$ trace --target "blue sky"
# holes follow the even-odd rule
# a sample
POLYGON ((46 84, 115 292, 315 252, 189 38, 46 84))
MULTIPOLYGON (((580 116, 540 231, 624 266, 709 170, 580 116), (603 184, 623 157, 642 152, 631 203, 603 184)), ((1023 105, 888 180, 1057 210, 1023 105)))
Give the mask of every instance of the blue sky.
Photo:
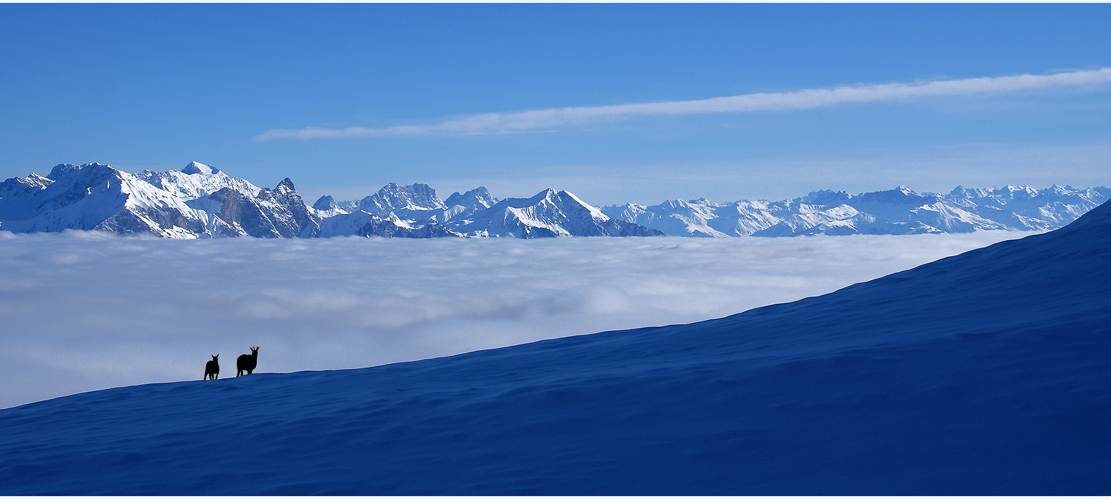
POLYGON ((57 5, 0 5, 0 178, 47 172, 55 164, 99 161, 127 171, 178 169, 195 159, 267 187, 289 176, 309 202, 325 192, 341 199, 360 198, 388 182, 432 184, 442 196, 484 184, 498 197, 529 196, 546 187, 571 190, 593 205, 702 197, 718 201, 793 197, 821 188, 859 192, 905 185, 920 191, 947 191, 957 185, 987 187, 1014 184, 1111 185, 1111 83, 1104 69, 1111 65, 1111 5, 57 5), (846 87, 874 96, 855 101, 828 100, 794 109, 771 106, 739 111, 628 114, 626 106, 606 118, 581 118, 605 106, 669 103, 687 110, 704 99, 769 94, 781 100, 846 87), (553 120, 510 126, 545 110, 561 109, 553 120), (952 90, 913 96, 931 82, 952 90), (874 97, 891 87, 905 95, 892 101, 874 97), (455 128, 486 118, 494 126, 455 128), (1007 86, 1019 75, 1034 75, 1023 84, 1007 86), (977 80, 995 89, 975 92, 977 80))

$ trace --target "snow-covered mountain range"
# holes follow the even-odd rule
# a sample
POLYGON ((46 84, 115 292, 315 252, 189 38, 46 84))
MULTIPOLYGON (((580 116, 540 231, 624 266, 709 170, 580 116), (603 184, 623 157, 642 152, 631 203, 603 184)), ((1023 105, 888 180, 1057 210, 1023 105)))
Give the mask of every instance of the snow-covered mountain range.
POLYGON ((652 206, 630 204, 604 207, 601 211, 611 217, 657 229, 670 235, 704 237, 761 236, 767 237, 809 235, 952 233, 979 230, 1047 230, 1062 227, 1111 197, 1111 189, 1103 187, 1081 189, 1055 186, 1044 189, 1010 186, 989 190, 958 187, 948 194, 919 194, 906 187, 885 191, 851 195, 845 192, 819 191, 798 198, 776 202, 743 200, 731 203, 716 203, 701 199, 691 201, 675 200, 652 206))
POLYGON ((349 236, 411 237, 501 237, 524 238, 572 236, 652 236, 663 235, 707 237, 941 233, 980 230, 1046 230, 1061 227, 1111 197, 1111 189, 1100 187, 1081 189, 1056 186, 1040 190, 1027 187, 1009 187, 991 190, 958 188, 947 194, 918 194, 907 188, 856 195, 822 190, 793 200, 715 203, 702 199, 691 201, 675 200, 652 206, 630 204, 595 208, 570 192, 547 189, 529 198, 495 199, 484 186, 443 200, 427 184, 399 185, 392 183, 357 201, 339 202, 325 195, 308 207, 287 177, 273 189, 261 188, 209 166, 194 161, 180 171, 127 173, 103 164, 56 165, 46 177, 33 174, 0 182, 0 230, 15 232, 54 232, 68 229, 105 231, 121 234, 147 234, 171 238, 254 237, 293 238, 349 236))
POLYGON ((297 193, 292 181, 286 178, 273 189, 255 187, 246 180, 230 177, 216 168, 193 162, 180 171, 128 173, 100 163, 55 166, 47 177, 32 174, 25 178, 11 178, 0 184, 0 229, 15 232, 55 232, 67 229, 107 231, 122 234, 150 234, 167 238, 256 237, 291 238, 350 236, 415 237, 464 237, 646 236, 663 235, 659 231, 609 217, 568 192, 548 189, 531 198, 497 200, 483 187, 462 194, 454 193, 446 203, 438 198, 433 188, 423 184, 401 186, 391 183, 378 192, 355 202, 338 203, 327 195, 309 207, 297 193))
POLYGON ((134 386, 91 392, 0 410, 0 495, 1082 495, 1105 496, 1111 493, 1111 424, 1111 300, 1111 204, 1104 204, 1063 229, 1000 243, 826 294, 697 323, 574 336, 442 358, 361 369, 273 373, 266 370, 264 343, 256 375, 200 381, 208 351, 196 354, 196 380, 134 386))

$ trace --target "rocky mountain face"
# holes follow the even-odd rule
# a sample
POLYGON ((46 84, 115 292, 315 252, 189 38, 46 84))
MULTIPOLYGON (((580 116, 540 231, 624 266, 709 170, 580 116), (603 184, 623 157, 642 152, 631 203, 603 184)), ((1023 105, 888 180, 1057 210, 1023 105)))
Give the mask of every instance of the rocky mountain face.
POLYGON ((171 238, 237 237, 312 237, 319 229, 318 217, 303 203, 289 179, 285 179, 273 190, 257 187, 244 180, 230 177, 216 169, 194 162, 181 171, 126 173, 103 164, 57 165, 46 178, 33 174, 25 178, 12 178, 0 185, 0 229, 15 232, 55 232, 67 229, 107 231, 122 234, 145 234, 171 238))
POLYGON ((319 231, 319 219, 306 205, 297 193, 291 180, 286 178, 272 190, 262 187, 256 196, 248 196, 237 190, 227 187, 209 195, 205 199, 212 205, 219 202, 219 208, 215 216, 222 222, 221 235, 227 237, 245 236, 277 238, 314 237, 319 231))
POLYGON ((651 206, 629 204, 601 208, 608 216, 649 227, 676 236, 711 237, 757 236, 770 237, 814 235, 953 233, 980 230, 1047 230, 1062 227, 1111 197, 1111 189, 1100 187, 1082 189, 1054 186, 1043 190, 1009 186, 991 190, 958 187, 948 194, 919 194, 904 186, 893 190, 851 195, 844 192, 818 191, 799 198, 773 202, 744 200, 731 203, 715 203, 702 199, 690 201, 674 200, 651 206))
POLYGON ((1056 186, 1040 190, 1027 187, 1008 187, 989 190, 958 187, 948 194, 919 194, 907 188, 853 195, 826 190, 789 200, 716 203, 705 200, 674 200, 651 206, 630 204, 595 208, 569 192, 548 189, 528 198, 497 199, 484 186, 440 200, 433 188, 425 184, 401 185, 390 183, 375 193, 356 201, 339 201, 325 195, 308 207, 288 177, 272 189, 259 187, 209 166, 194 161, 179 171, 127 173, 102 164, 58 165, 45 178, 34 173, 0 182, 0 229, 18 233, 93 230, 174 238, 251 237, 286 238, 365 236, 424 238, 435 237, 509 237, 514 238, 664 235, 706 237, 945 233, 981 230, 1046 230, 1062 227, 1111 197, 1111 189, 1100 187, 1081 189, 1056 186))
POLYGON ((371 196, 367 196, 357 203, 358 209, 381 217, 386 216, 391 212, 407 214, 418 218, 427 212, 446 209, 445 205, 436 195, 435 190, 425 184, 416 184, 405 186, 401 186, 395 183, 390 183, 371 196))

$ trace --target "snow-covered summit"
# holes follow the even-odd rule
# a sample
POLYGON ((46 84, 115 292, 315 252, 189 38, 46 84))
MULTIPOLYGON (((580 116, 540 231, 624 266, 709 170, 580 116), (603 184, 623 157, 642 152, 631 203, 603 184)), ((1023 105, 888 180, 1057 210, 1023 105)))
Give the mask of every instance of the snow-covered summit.
POLYGON ((492 206, 500 200, 491 195, 486 187, 481 186, 463 193, 455 192, 444 201, 446 209, 435 219, 443 223, 451 223, 458 228, 473 222, 473 215, 492 206))
POLYGON ((336 209, 338 205, 333 197, 329 195, 323 195, 314 203, 312 207, 316 210, 320 211, 324 211, 336 209))
POLYGON ((358 208, 374 215, 387 216, 391 212, 403 212, 409 214, 416 212, 429 212, 447 209, 443 202, 436 196, 436 191, 426 184, 399 185, 395 183, 389 183, 374 194, 366 197, 359 201, 358 208))
POLYGON ((180 171, 174 170, 163 172, 155 172, 148 170, 144 170, 135 176, 153 185, 185 199, 193 199, 206 196, 225 188, 230 188, 245 195, 254 196, 259 193, 260 188, 243 179, 231 177, 217 169, 194 161, 180 171))
POLYGON ((186 167, 182 169, 182 173, 191 174, 211 175, 219 173, 219 169, 195 161, 191 161, 186 167))
POLYGON ((455 192, 445 200, 443 204, 448 207, 453 207, 458 206, 467 209, 474 210, 482 208, 488 208, 500 201, 489 193, 487 187, 481 186, 464 193, 455 192))

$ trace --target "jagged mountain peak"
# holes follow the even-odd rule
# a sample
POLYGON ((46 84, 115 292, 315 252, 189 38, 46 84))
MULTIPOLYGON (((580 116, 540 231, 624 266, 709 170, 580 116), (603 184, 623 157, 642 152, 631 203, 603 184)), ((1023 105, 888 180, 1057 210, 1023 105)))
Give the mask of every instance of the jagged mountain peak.
POLYGON ((329 195, 323 195, 313 204, 313 208, 317 210, 325 211, 335 209, 339 206, 338 205, 333 197, 329 195))
POLYGON ((504 203, 508 201, 508 206, 515 208, 524 208, 545 205, 557 209, 563 208, 568 205, 575 209, 581 210, 585 209, 603 218, 608 218, 596 208, 586 203, 569 191, 563 190, 556 190, 552 188, 548 188, 527 199, 512 198, 501 201, 504 203))
POLYGON ((115 169, 106 164, 101 164, 96 162, 79 165, 69 164, 59 164, 52 168, 51 172, 46 177, 55 181, 65 176, 70 175, 76 172, 82 172, 101 169, 108 169, 115 170, 115 169))
POLYGON ((34 185, 44 184, 48 185, 54 181, 47 178, 32 172, 26 177, 26 181, 34 185))
POLYGON ((389 212, 397 210, 418 211, 443 210, 447 208, 437 196, 435 190, 428 185, 418 183, 410 185, 402 185, 392 182, 381 188, 378 192, 359 201, 359 209, 378 215, 384 218, 389 212))
MULTIPOLYGON (((556 196, 556 191, 551 188, 546 188, 533 196, 522 200, 519 198, 517 198, 518 202, 523 201, 530 204, 534 204, 546 200, 550 200, 556 196)), ((513 198, 507 198, 505 201, 513 198)))
POLYGON ((492 196, 486 187, 482 186, 468 191, 462 194, 455 192, 444 201, 444 205, 448 207, 460 206, 468 209, 487 208, 497 203, 498 199, 492 196))

